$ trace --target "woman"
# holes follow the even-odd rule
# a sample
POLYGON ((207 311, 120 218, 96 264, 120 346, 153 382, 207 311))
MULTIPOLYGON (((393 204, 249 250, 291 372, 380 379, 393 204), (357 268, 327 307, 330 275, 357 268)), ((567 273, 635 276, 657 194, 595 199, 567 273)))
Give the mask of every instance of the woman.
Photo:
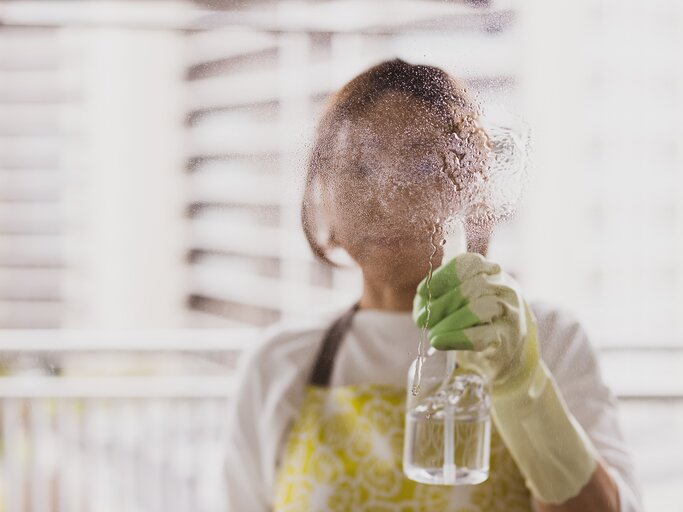
POLYGON ((629 460, 617 423, 615 400, 601 379, 593 351, 579 325, 566 314, 543 305, 527 306, 517 284, 495 264, 472 252, 460 256, 436 270, 428 290, 423 280, 431 266, 441 264, 443 221, 458 212, 473 210, 466 223, 470 248, 484 254, 495 214, 478 202, 487 183, 487 137, 477 124, 477 112, 461 84, 439 69, 392 60, 365 71, 334 95, 320 122, 308 170, 302 213, 304 230, 315 255, 327 263, 330 248, 344 248, 363 270, 363 290, 359 302, 346 311, 300 323, 269 327, 262 341, 245 360, 231 418, 226 473, 230 511, 394 510, 518 511, 636 511, 639 507, 629 460), (480 485, 455 487, 422 485, 405 478, 401 469, 406 372, 416 353, 421 326, 428 326, 430 343, 439 350, 462 349, 459 361, 486 374, 491 383, 493 428, 490 479, 480 485), (425 313, 430 298, 431 314, 425 313))

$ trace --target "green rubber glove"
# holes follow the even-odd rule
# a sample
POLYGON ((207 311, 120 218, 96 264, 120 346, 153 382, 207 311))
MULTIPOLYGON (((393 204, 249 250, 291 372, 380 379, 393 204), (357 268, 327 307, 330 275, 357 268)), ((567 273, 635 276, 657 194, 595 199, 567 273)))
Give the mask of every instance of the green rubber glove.
POLYGON ((466 253, 458 256, 434 272, 428 289, 426 277, 419 285, 414 303, 413 315, 418 327, 428 327, 430 344, 438 350, 462 350, 458 357, 459 364, 475 369, 487 377, 491 383, 492 415, 497 428, 523 475, 534 497, 545 503, 559 504, 577 495, 596 469, 597 453, 584 431, 567 408, 552 376, 539 356, 536 323, 520 292, 518 284, 497 265, 476 254, 466 253))

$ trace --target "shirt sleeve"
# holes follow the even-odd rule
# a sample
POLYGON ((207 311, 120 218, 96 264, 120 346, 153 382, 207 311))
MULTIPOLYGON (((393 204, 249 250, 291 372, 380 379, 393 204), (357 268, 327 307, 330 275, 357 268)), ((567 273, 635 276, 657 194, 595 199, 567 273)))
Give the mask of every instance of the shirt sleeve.
POLYGON ((252 350, 242 356, 237 374, 237 385, 229 407, 226 442, 226 456, 224 462, 224 474, 226 497, 229 511, 253 510, 255 512, 265 512, 269 510, 268 499, 263 483, 264 479, 263 452, 256 426, 258 421, 259 411, 264 403, 263 389, 259 389, 260 385, 258 362, 262 350, 252 350))
POLYGON ((571 316, 563 312, 545 312, 541 309, 537 314, 542 358, 551 371, 570 411, 585 430, 594 446, 605 462, 618 488, 621 512, 638 512, 642 510, 630 456, 619 425, 617 401, 614 395, 604 382, 601 375, 595 351, 581 325, 571 316))
POLYGON ((307 376, 306 368, 315 352, 317 334, 312 330, 283 329, 277 325, 265 330, 255 347, 246 351, 241 360, 237 374, 237 386, 230 405, 227 425, 224 467, 225 495, 229 512, 264 512, 272 510, 276 472, 283 443, 288 433, 292 420, 297 413, 307 376))

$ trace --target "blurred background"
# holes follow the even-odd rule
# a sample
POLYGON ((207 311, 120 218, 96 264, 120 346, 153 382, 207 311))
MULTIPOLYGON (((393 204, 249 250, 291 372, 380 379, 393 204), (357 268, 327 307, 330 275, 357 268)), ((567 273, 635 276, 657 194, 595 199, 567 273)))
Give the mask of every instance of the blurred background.
POLYGON ((530 177, 517 215, 498 229, 489 255, 518 277, 530 298, 554 302, 578 315, 598 348, 605 377, 620 398, 623 427, 632 449, 647 511, 678 511, 683 468, 683 71, 683 4, 674 0, 470 1, 393 0, 257 1, 82 0, 18 1, 0 2, 0 511, 221 511, 221 435, 240 349, 255 341, 262 326, 350 303, 359 294, 360 278, 354 269, 331 270, 313 260, 300 228, 301 179, 315 122, 329 94, 369 66, 391 57, 439 66, 468 82, 494 125, 519 117, 531 128, 530 177))

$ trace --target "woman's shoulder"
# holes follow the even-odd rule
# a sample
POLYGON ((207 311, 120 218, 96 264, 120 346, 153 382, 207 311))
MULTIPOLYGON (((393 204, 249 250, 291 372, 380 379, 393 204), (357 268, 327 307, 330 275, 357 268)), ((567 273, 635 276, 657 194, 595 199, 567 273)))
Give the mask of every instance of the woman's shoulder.
POLYGON ((233 399, 233 407, 237 409, 241 417, 257 417, 266 422, 275 422, 279 425, 282 418, 288 418, 294 410, 309 374, 309 370, 316 355, 329 321, 328 314, 315 314, 305 319, 280 321, 262 329, 242 352, 235 377, 236 387, 233 399))
POLYGON ((528 303, 535 316, 539 325, 543 324, 556 327, 562 326, 575 325, 579 323, 577 318, 569 309, 553 303, 551 302, 535 300, 528 303))
POLYGON ((528 303, 534 315, 539 331, 539 335, 543 334, 541 341, 542 345, 546 341, 551 341, 560 337, 564 343, 584 343, 588 342, 586 331, 577 317, 569 309, 544 301, 535 301, 528 303))
POLYGON ((242 366, 262 368, 266 371, 275 371, 278 367, 294 365, 299 366, 308 361, 317 351, 325 332, 340 311, 336 309, 321 310, 308 316, 278 321, 258 331, 249 346, 245 348, 242 358, 242 366))
POLYGON ((582 374, 598 373, 597 358, 594 347, 585 329, 577 317, 567 309, 547 302, 537 301, 529 304, 536 318, 538 330, 538 340, 542 358, 548 367, 555 376, 562 378, 565 374, 574 378, 582 374))

